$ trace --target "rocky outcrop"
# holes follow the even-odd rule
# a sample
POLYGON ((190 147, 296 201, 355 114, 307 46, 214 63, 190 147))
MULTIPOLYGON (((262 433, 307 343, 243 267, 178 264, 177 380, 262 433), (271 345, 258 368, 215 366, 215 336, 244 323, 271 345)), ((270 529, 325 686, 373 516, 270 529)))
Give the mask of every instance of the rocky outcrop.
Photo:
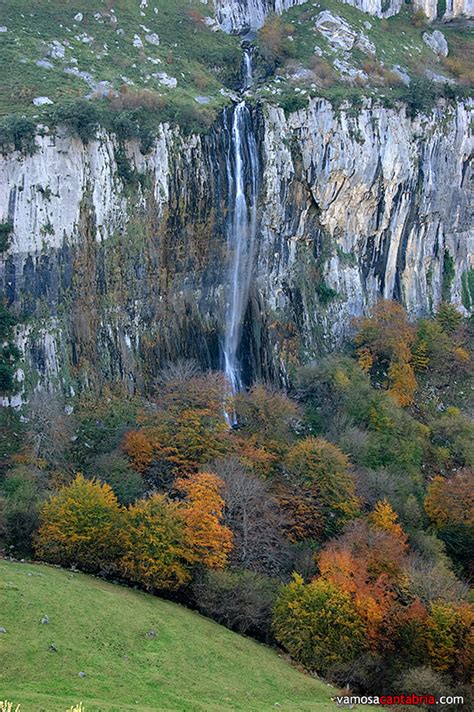
POLYGON ((415 12, 422 11, 429 21, 435 20, 437 16, 438 6, 438 0, 413 0, 413 7, 415 12))
MULTIPOLYGON (((217 20, 224 31, 234 33, 241 33, 259 28, 264 24, 266 16, 271 12, 281 13, 293 6, 303 4, 307 0, 213 0, 215 8, 217 20)), ((339 0, 342 2, 353 6, 366 13, 382 18, 390 17, 398 13, 402 5, 402 0, 339 0)), ((470 2, 473 0, 459 0, 459 2, 470 2)), ((425 0, 426 3, 433 0, 425 0)))
POLYGON ((387 18, 399 13, 403 3, 403 0, 340 0, 341 2, 353 6, 366 13, 382 18, 387 18))
POLYGON ((307 0, 213 0, 218 21, 224 31, 234 33, 239 33, 260 28, 264 24, 266 16, 272 12, 281 13, 293 6, 303 4, 307 0))
MULTIPOLYGON (((227 226, 229 134, 221 120, 209 136, 184 137, 164 124, 150 153, 143 157, 134 141, 122 146, 105 133, 87 146, 61 133, 37 138, 38 151, 30 157, 13 154, 2 157, 0 169, 0 221, 13 222, 13 243, 1 260, 0 281, 8 300, 24 321, 18 339, 26 355, 25 383, 30 387, 36 377, 66 391, 119 379, 131 390, 140 389, 169 358, 194 357, 206 366, 221 367, 228 265, 227 226)), ((288 366, 337 345, 350 327, 350 320, 381 296, 402 300, 412 315, 429 313, 444 297, 463 307, 463 279, 473 264, 473 236, 469 220, 469 115, 465 106, 439 106, 431 116, 409 119, 404 112, 366 105, 359 113, 333 110, 325 100, 312 100, 306 109, 286 117, 281 109, 265 105, 254 111, 246 130, 256 133, 261 169, 256 253, 239 357, 247 382, 256 377, 284 380, 288 366)))
POLYGON ((448 55, 449 50, 447 41, 443 33, 438 30, 433 31, 435 32, 429 33, 427 32, 423 33, 423 40, 427 46, 429 46, 432 51, 439 56, 444 57, 448 55))
MULTIPOLYGON (((213 0, 218 21, 220 25, 226 32, 239 33, 260 28, 264 23, 266 16, 271 12, 281 13, 293 6, 303 4, 306 0, 213 0)), ((403 5, 403 0, 340 0, 340 2, 351 5, 368 14, 381 18, 389 18, 399 13, 403 5)), ((474 14, 474 0, 446 0, 446 11, 442 19, 449 20, 459 17, 472 18, 474 14)), ((421 10, 431 22, 437 18, 438 10, 438 0, 413 0, 414 11, 421 10)), ((204 0, 206 4, 212 0, 204 0)))
POLYGON ((446 0, 446 11, 442 19, 453 19, 459 17, 470 18, 474 17, 474 0, 446 0))

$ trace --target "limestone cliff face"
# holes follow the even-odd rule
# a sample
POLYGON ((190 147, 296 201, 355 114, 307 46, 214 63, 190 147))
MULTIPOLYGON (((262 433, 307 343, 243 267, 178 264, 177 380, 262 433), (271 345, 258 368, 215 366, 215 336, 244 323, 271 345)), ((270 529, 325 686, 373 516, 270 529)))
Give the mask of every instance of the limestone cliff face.
MULTIPOLYGON (((265 18, 270 12, 280 13, 296 5, 304 4, 305 0, 213 0, 217 18, 222 28, 228 32, 242 32, 260 27, 264 24, 265 18)), ((387 18, 399 13, 403 5, 403 0, 340 0, 341 2, 352 5, 362 11, 377 17, 387 18)), ((446 0, 444 19, 449 20, 459 17, 472 18, 474 14, 474 0, 446 0)), ((436 19, 438 12, 438 0, 414 0, 415 9, 422 10, 431 22, 436 19)))
MULTIPOLYGON (((26 354, 25 378, 35 377, 67 391, 118 379, 131 390, 142 387, 163 363, 178 356, 197 358, 204 366, 221 367, 228 260, 226 233, 229 136, 222 118, 208 136, 184 136, 164 125, 150 153, 143 156, 133 141, 121 148, 112 136, 104 134, 86 146, 60 133, 37 138, 38 151, 30 157, 13 154, 0 159, 0 221, 10 220, 14 226, 13 243, 1 261, 0 281, 9 301, 24 320, 18 339, 26 354)), ((473 265, 473 234, 469 230, 469 115, 466 106, 439 106, 431 116, 411 120, 403 112, 368 105, 357 114, 333 110, 325 100, 312 100, 306 109, 286 117, 281 109, 264 105, 253 111, 248 130, 256 133, 261 169, 256 256, 240 354, 247 382, 256 377, 284 380, 290 367, 337 344, 348 329, 351 316, 359 314, 380 296, 402 300, 412 314, 429 313, 444 298, 463 305, 463 277, 473 265)))
POLYGON ((222 28, 227 32, 239 32, 258 29, 263 25, 266 17, 269 13, 274 12, 281 13, 293 6, 302 4, 308 0, 213 0, 216 12, 216 16, 222 28))

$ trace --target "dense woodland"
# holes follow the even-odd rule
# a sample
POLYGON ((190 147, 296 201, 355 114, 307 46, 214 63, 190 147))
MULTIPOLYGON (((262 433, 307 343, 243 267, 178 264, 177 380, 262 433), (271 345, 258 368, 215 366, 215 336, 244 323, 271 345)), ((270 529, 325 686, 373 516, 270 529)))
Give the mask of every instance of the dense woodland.
MULTIPOLYGON (((412 322, 399 304, 381 300, 369 316, 354 320, 354 339, 341 351, 291 372, 288 393, 260 383, 232 398, 221 373, 204 373, 192 362, 175 363, 162 371, 147 396, 126 397, 117 384, 97 395, 85 393, 66 404, 53 394, 37 391, 21 411, 4 408, 1 417, 0 546, 7 557, 36 559, 89 572, 179 600, 235 630, 279 646, 307 670, 355 691, 413 690, 434 694, 463 694, 468 704, 472 665, 474 612, 469 597, 474 545, 474 425, 469 416, 473 390, 471 349, 473 326, 452 305, 442 304, 436 316, 412 322), (223 413, 235 412, 237 427, 230 429, 223 413)), ((2 311, 1 385, 4 395, 15 388, 14 371, 19 356, 10 341, 8 313, 2 311)))

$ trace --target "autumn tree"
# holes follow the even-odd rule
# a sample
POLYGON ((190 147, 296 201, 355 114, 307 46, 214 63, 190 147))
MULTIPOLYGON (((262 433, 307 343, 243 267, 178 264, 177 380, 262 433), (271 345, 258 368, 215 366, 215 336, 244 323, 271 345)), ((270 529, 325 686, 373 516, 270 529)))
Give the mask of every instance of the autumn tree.
POLYGON ((474 670, 474 659, 473 655, 474 643, 474 607, 467 603, 451 603, 439 601, 432 604, 427 622, 427 640, 429 659, 434 670, 441 672, 450 672, 455 679, 467 682, 471 681, 474 670))
POLYGON ((223 488, 223 482, 213 473, 201 472, 185 478, 178 478, 173 487, 185 497, 180 508, 180 514, 184 521, 186 538, 189 548, 189 558, 211 568, 222 568, 227 562, 229 554, 232 548, 232 531, 222 524, 224 501, 220 494, 223 488))
POLYGON ((355 483, 350 471, 350 462, 346 455, 336 446, 321 438, 308 437, 299 441, 289 450, 285 462, 285 469, 290 482, 294 482, 310 493, 318 501, 318 505, 323 524, 323 531, 326 536, 330 536, 339 530, 346 523, 357 515, 359 511, 359 502, 355 493, 355 483))
POLYGON ((275 636, 294 658, 309 670, 325 674, 332 665, 351 660, 361 653, 365 646, 365 634, 364 625, 349 594, 327 580, 316 579, 305 585, 299 574, 294 574, 292 582, 282 588, 274 608, 273 625, 275 636))
POLYGON ((386 499, 384 499, 376 503, 373 511, 370 516, 370 524, 373 529, 382 531, 394 537, 399 542, 404 550, 408 549, 407 538, 401 526, 398 522, 398 518, 391 505, 386 499))
POLYGON ((415 342, 416 334, 414 326, 409 322, 406 312, 401 305, 395 302, 384 300, 380 300, 372 309, 368 317, 360 317, 354 321, 357 330, 355 341, 359 363, 364 371, 370 373, 374 379, 385 386, 398 404, 402 406, 411 405, 417 384, 412 362, 412 348, 415 342))
POLYGON ((63 488, 46 502, 40 510, 40 524, 36 544, 36 550, 39 557, 47 561, 65 566, 76 565, 86 571, 96 572, 113 565, 122 553, 124 542, 124 515, 111 488, 94 480, 87 480, 79 473, 71 484, 63 488))
POLYGON ((429 484, 425 501, 425 509, 428 515, 439 530, 450 524, 463 524, 469 527, 474 525, 474 472, 468 468, 460 471, 450 478, 444 478, 437 475, 429 484))
POLYGON ((152 405, 138 417, 139 428, 126 433, 123 442, 123 448, 135 469, 145 475, 151 486, 159 487, 165 482, 169 482, 172 477, 180 472, 194 472, 202 465, 226 453, 229 447, 228 430, 223 414, 224 400, 224 382, 221 374, 196 374, 192 368, 188 379, 185 383, 180 375, 183 369, 186 374, 188 367, 182 365, 181 369, 171 367, 162 373, 156 385, 152 405))
POLYGON ((277 13, 271 13, 267 16, 266 21, 259 34, 259 44, 260 50, 265 59, 273 64, 280 63, 292 54, 291 42, 288 38, 294 33, 294 25, 285 22, 277 13))
POLYGON ((191 554, 186 537, 185 525, 178 504, 170 502, 164 495, 155 494, 148 499, 138 501, 129 508, 126 518, 126 538, 125 551, 121 561, 121 569, 130 580, 140 584, 148 590, 176 590, 190 580, 190 564, 191 554))
POLYGON ((301 411, 298 405, 283 393, 262 384, 256 384, 246 393, 238 393, 235 399, 235 407, 238 423, 238 434, 247 438, 256 446, 279 459, 288 449, 288 444, 294 442, 298 425, 301 419, 301 411))
POLYGON ((376 643, 381 637, 381 626, 389 613, 399 592, 405 584, 406 580, 404 569, 406 546, 406 538, 402 534, 394 536, 393 530, 388 529, 370 521, 358 521, 351 524, 344 534, 326 544, 317 557, 317 561, 321 577, 333 583, 351 595, 361 618, 364 622, 369 638, 376 643))

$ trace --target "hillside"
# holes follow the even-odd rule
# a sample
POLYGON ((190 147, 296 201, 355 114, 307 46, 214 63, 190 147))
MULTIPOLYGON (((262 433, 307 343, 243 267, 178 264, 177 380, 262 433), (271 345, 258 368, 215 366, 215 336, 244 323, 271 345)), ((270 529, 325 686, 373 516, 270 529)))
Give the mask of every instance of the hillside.
MULTIPOLYGON (((124 131, 124 117, 116 118, 121 111, 142 111, 139 121, 155 128, 160 121, 169 121, 195 131, 208 129, 241 84, 242 53, 238 36, 226 34, 220 27, 212 4, 193 0, 156 0, 152 2, 81 0, 72 5, 61 0, 4 0, 0 20, 0 60, 7 69, 0 83, 0 116, 23 117, 51 125, 71 120, 71 102, 87 99, 99 110, 101 123, 119 133, 124 131)), ((406 88, 413 79, 423 82, 423 92, 446 91, 449 97, 468 94, 472 67, 472 37, 467 23, 460 21, 427 23, 426 18, 413 18, 413 9, 405 7, 400 13, 387 19, 372 16, 338 0, 322 0, 318 3, 297 4, 277 20, 271 15, 259 36, 247 36, 256 67, 256 96, 293 109, 306 103, 309 96, 324 96, 336 104, 346 99, 354 104, 363 96, 375 97, 385 103, 412 99, 406 88)), ((16 129, 7 124, 0 126, 0 144, 6 145, 16 129)), ((136 113, 126 122, 138 120, 136 113)))
POLYGON ((239 710, 262 712, 266 710, 331 710, 334 705, 329 699, 331 688, 298 672, 270 649, 235 634, 207 619, 178 605, 77 573, 36 565, 19 564, 0 561, 0 626, 6 628, 8 633, 0 635, 0 696, 21 704, 22 712, 59 712, 82 700, 87 712, 106 712, 132 710, 155 712, 169 710, 185 712, 239 710), (44 615, 49 617, 49 624, 41 625, 44 615), (147 632, 156 630, 156 637, 147 637, 147 632))

